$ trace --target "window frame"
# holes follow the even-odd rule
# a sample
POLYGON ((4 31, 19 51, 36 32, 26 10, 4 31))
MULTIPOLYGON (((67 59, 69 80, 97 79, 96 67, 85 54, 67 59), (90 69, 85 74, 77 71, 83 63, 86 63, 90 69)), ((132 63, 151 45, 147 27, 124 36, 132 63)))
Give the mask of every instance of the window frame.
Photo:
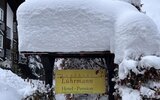
POLYGON ((7 26, 6 38, 7 37, 9 39, 11 39, 11 28, 7 26))
POLYGON ((2 8, 0 8, 0 21, 4 21, 4 12, 2 8))
POLYGON ((3 37, 4 33, 0 30, 0 49, 3 49, 3 37))

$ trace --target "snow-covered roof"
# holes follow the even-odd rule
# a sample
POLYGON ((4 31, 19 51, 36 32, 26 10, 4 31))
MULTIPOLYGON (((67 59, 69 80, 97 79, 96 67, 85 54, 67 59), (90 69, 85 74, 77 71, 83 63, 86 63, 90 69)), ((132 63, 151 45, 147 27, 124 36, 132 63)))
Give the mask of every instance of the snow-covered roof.
POLYGON ((110 51, 116 54, 115 62, 117 63, 121 62, 124 57, 131 57, 135 59, 141 55, 156 54, 160 51, 159 40, 160 40, 157 28, 155 24, 148 16, 144 14, 139 12, 135 7, 128 3, 122 1, 102 0, 39 0, 28 0, 19 7, 17 12, 18 20, 19 44, 19 51, 36 52, 68 52, 91 51, 110 51))

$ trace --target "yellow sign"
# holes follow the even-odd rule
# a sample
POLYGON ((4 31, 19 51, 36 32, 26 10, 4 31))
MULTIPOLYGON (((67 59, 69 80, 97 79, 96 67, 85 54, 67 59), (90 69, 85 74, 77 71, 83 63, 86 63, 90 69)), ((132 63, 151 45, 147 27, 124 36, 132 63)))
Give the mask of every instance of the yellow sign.
POLYGON ((105 70, 57 70, 56 73, 55 83, 56 82, 55 88, 55 92, 58 94, 60 93, 65 94, 71 94, 69 93, 78 94, 82 94, 86 93, 91 94, 96 94, 105 93, 106 89, 105 78, 105 70))

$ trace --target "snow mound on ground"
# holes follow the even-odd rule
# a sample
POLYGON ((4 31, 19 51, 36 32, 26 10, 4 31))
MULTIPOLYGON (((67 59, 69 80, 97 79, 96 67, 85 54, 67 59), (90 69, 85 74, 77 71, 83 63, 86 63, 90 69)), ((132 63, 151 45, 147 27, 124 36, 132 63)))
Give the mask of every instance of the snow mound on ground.
POLYGON ((65 94, 56 94, 55 96, 56 100, 66 100, 65 96, 63 95, 65 94))
POLYGON ((8 70, 4 70, 0 68, 0 98, 5 98, 1 100, 19 100, 27 96, 32 94, 35 90, 35 88, 32 88, 30 84, 26 82, 21 78, 19 77, 15 74, 8 70))
POLYGON ((147 16, 141 13, 133 6, 129 3, 123 2, 121 1, 101 0, 48 0, 28 0, 22 4, 18 9, 17 16, 18 14, 18 20, 19 42, 19 47, 20 51, 35 52, 68 52, 91 51, 112 51, 115 55, 115 63, 119 64, 122 62, 123 58, 127 58, 136 59, 141 55, 147 55, 154 54, 158 55, 160 50, 160 36, 158 35, 158 31, 156 26, 154 22, 147 16))
POLYGON ((22 99, 20 93, 19 95, 15 88, 11 87, 10 86, 5 84, 5 83, 0 82, 0 99, 3 100, 21 100, 22 99))

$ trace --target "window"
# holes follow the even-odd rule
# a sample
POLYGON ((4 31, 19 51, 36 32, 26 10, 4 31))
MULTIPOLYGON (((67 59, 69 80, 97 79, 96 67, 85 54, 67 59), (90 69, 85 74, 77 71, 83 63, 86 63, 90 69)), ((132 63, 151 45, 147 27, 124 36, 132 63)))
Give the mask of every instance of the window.
POLYGON ((0 7, 0 21, 3 21, 4 19, 3 20, 4 16, 4 12, 0 7))
POLYGON ((3 48, 3 33, 0 29, 0 48, 3 48))

